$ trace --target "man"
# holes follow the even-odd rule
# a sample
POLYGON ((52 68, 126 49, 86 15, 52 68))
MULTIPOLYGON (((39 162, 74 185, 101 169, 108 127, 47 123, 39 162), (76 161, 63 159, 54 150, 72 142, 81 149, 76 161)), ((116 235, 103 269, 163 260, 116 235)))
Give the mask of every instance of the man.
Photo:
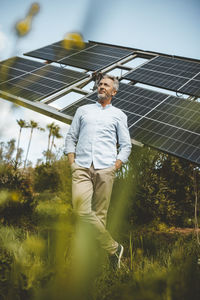
POLYGON ((119 268, 121 258, 123 251, 123 246, 114 241, 110 234, 106 229, 106 219, 110 201, 115 172, 126 162, 131 151, 131 144, 130 137, 127 125, 127 116, 119 109, 112 106, 111 101, 117 92, 119 85, 118 80, 113 76, 104 75, 98 85, 98 102, 92 104, 81 106, 77 110, 66 138, 65 154, 67 154, 72 171, 72 201, 73 207, 78 214, 83 220, 92 224, 97 231, 97 237, 102 247, 111 255, 115 265, 119 268), (119 151, 117 154, 117 143, 119 146, 119 151))

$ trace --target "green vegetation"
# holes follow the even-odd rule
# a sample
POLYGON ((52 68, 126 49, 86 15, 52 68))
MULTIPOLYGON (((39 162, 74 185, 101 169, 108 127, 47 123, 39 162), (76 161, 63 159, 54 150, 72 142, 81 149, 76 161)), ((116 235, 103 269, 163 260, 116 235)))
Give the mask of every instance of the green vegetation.
POLYGON ((20 128, 19 137, 16 149, 14 139, 7 143, 0 143, 0 299, 21 299, 34 300, 39 299, 100 300, 176 300, 199 299, 200 291, 200 266, 198 262, 200 255, 200 250, 194 233, 184 234, 174 231, 178 227, 194 228, 194 204, 199 188, 200 169, 187 162, 147 148, 140 148, 134 147, 128 165, 117 173, 110 207, 108 225, 114 237, 126 246, 122 268, 116 273, 111 269, 107 255, 99 248, 92 229, 85 224, 80 224, 72 210, 71 203, 71 171, 66 157, 57 158, 53 152, 54 139, 60 137, 59 130, 53 123, 48 126, 49 134, 47 149, 44 153, 44 161, 37 164, 34 168, 23 162, 22 155, 23 151, 20 147, 20 137, 22 128, 30 131, 30 138, 29 143, 31 147, 32 129, 40 127, 36 124, 28 128, 26 122, 19 121, 20 128))

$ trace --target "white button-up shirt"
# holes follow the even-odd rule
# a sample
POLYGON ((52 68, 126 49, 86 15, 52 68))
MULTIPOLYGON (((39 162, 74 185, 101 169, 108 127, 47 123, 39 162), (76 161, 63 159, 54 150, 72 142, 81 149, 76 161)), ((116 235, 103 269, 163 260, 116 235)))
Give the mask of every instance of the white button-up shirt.
POLYGON ((75 162, 80 166, 88 168, 93 164, 95 169, 101 169, 109 167, 115 164, 116 160, 120 159, 123 163, 127 162, 131 149, 131 142, 129 132, 127 125, 127 116, 119 109, 109 104, 104 107, 99 103, 85 105, 78 108, 72 122, 65 141, 65 153, 75 153, 75 162), (119 150, 117 154, 117 143, 119 146, 119 150))

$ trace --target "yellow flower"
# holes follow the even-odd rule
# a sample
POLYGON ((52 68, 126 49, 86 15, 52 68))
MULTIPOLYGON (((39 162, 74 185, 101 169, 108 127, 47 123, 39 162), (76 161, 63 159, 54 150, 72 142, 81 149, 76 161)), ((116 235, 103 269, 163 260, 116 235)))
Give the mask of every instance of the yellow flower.
POLYGON ((30 31, 31 25, 31 17, 29 16, 25 18, 25 19, 18 22, 17 23, 15 27, 18 35, 20 36, 24 36, 25 35, 30 31))
POLYGON ((63 47, 68 50, 73 49, 71 48, 76 48, 83 49, 85 46, 85 42, 84 44, 83 38, 81 34, 74 32, 76 33, 68 33, 65 37, 63 41, 63 47))
POLYGON ((39 3, 36 3, 36 2, 32 4, 30 10, 29 15, 34 15, 38 13, 40 9, 40 7, 39 3))
POLYGON ((25 19, 21 20, 18 22, 17 22, 15 27, 17 32, 18 36, 25 36, 30 31, 31 27, 32 20, 33 16, 37 14, 38 13, 40 8, 39 4, 35 2, 35 3, 32 4, 30 9, 25 19))

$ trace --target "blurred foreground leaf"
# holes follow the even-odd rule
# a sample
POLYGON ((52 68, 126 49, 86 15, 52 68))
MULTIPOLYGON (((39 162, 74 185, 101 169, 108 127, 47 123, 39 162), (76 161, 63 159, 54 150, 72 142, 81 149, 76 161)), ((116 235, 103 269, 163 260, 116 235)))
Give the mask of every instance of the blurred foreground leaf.
POLYGON ((75 33, 70 33, 66 34, 66 35, 63 41, 63 47, 68 50, 72 49, 73 48, 83 49, 85 47, 85 43, 84 43, 82 35, 80 33, 74 32, 75 33))
POLYGON ((18 36, 21 37, 27 35, 31 29, 31 27, 34 14, 35 16, 39 11, 40 7, 38 3, 33 3, 26 17, 23 19, 17 22, 15 26, 16 31, 18 36))

